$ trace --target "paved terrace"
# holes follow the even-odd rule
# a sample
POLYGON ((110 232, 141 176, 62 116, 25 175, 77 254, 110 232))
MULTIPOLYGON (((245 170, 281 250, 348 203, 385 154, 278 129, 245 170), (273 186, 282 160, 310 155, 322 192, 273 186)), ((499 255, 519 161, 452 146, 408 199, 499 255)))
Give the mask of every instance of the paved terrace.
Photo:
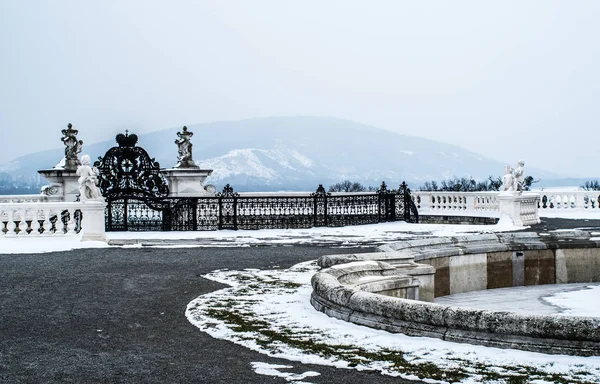
MULTIPOLYGON (((316 383, 397 383, 410 382, 376 373, 303 364, 269 357, 225 341, 217 340, 198 330, 184 316, 186 305, 197 296, 223 288, 222 284, 199 277, 216 269, 273 268, 287 268, 299 262, 316 259, 325 254, 356 252, 373 252, 374 248, 346 249, 315 246, 201 248, 127 248, 117 247, 36 254, 0 255, 0 383, 84 382, 89 383, 135 383, 286 383, 285 379, 256 374, 251 366, 252 361, 293 366, 289 372, 317 371, 321 375, 305 380, 316 383)), ((534 230, 585 227, 600 227, 600 220, 588 221, 544 219, 534 230)))

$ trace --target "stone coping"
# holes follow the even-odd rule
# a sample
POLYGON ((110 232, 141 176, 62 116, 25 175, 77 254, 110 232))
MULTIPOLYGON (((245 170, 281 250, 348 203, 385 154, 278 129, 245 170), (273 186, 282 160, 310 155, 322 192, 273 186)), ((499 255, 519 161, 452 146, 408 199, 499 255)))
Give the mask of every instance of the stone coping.
POLYGON ((383 252, 324 256, 317 261, 320 267, 327 268, 337 264, 361 260, 379 260, 393 264, 403 260, 413 260, 417 262, 427 259, 451 256, 492 252, 518 251, 529 250, 558 249, 600 248, 600 232, 591 232, 580 230, 560 230, 540 233, 532 232, 496 233, 486 233, 471 235, 436 237, 397 242, 383 245, 378 248, 383 252))
POLYGON ((336 318, 371 327, 414 336, 436 337, 444 340, 507 348, 513 348, 553 354, 565 354, 589 356, 600 355, 600 318, 519 314, 506 311, 496 311, 450 306, 378 294, 374 288, 364 290, 356 286, 356 280, 378 268, 389 278, 395 276, 406 279, 406 274, 395 274, 392 267, 438 258, 497 252, 517 252, 525 250, 589 249, 599 247, 600 233, 577 230, 560 231, 541 233, 528 232, 472 235, 432 238, 393 243, 380 247, 383 252, 324 256, 317 262, 323 269, 312 277, 312 288, 311 303, 316 309, 336 318))

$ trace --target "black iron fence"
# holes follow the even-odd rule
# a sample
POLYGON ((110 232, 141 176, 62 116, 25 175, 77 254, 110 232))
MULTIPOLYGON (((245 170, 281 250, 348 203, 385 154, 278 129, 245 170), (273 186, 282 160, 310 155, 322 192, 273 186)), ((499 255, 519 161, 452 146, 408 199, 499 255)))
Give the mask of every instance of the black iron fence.
POLYGON ((384 182, 378 191, 366 193, 329 193, 320 185, 316 192, 309 194, 238 194, 228 184, 222 192, 210 197, 123 197, 107 199, 106 231, 188 231, 230 229, 285 229, 290 228, 333 227, 368 224, 401 220, 408 222, 418 222, 418 213, 406 184, 402 183, 397 190, 389 190, 384 182))

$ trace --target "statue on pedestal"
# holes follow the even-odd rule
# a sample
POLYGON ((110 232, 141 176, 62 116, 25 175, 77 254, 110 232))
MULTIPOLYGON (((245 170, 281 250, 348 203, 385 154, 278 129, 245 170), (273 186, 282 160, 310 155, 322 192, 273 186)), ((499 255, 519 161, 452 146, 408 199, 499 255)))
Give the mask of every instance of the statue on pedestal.
POLYGON ((77 169, 76 173, 79 177, 78 181, 79 183, 80 199, 81 203, 89 200, 96 201, 104 201, 104 200, 97 185, 99 173, 97 168, 91 166, 91 160, 89 155, 84 155, 81 159, 81 165, 77 169))
POLYGON ((519 160, 518 164, 516 169, 513 169, 510 165, 506 165, 505 170, 505 174, 502 178, 502 184, 501 191, 511 192, 516 195, 521 195, 525 188, 524 167, 525 164, 523 160, 519 160))
POLYGON ((505 173, 503 177, 502 176, 502 181, 501 192, 512 192, 514 191, 515 179, 513 175, 513 169, 510 165, 506 165, 505 168, 505 173))
POLYGON ((519 194, 523 194, 522 193, 524 189, 524 173, 523 168, 525 164, 523 160, 519 160, 517 168, 514 171, 514 186, 513 190, 519 194))
POLYGON ((185 125, 181 132, 177 132, 178 139, 174 141, 178 148, 178 162, 175 168, 195 168, 197 167, 192 158, 192 144, 190 139, 193 135, 193 133, 189 131, 185 125))
POLYGON ((64 135, 61 139, 65 146, 65 162, 64 169, 74 169, 81 164, 79 160, 78 156, 82 149, 83 141, 77 139, 78 130, 72 128, 72 124, 70 122, 65 130, 64 128, 61 132, 64 135))

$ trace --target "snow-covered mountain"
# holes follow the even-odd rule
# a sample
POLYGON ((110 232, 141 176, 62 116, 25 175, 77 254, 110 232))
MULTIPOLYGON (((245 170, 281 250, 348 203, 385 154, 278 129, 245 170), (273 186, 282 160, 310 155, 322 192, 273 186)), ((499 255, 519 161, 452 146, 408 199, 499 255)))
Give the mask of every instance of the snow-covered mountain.
MULTIPOLYGON (((395 186, 405 179, 414 189, 427 180, 439 180, 455 176, 471 176, 477 179, 484 179, 491 175, 502 175, 503 163, 456 146, 421 138, 403 135, 347 120, 321 117, 271 117, 236 121, 189 125, 188 129, 195 133, 192 139, 194 160, 204 169, 214 169, 213 173, 207 181, 220 187, 229 182, 237 191, 258 190, 314 190, 319 184, 328 185, 345 180, 357 181, 367 185, 377 186, 384 180, 391 186, 395 186)), ((177 148, 174 142, 179 127, 140 135, 139 144, 166 169, 176 164, 177 148)), ((36 170, 51 168, 62 158, 63 150, 59 148, 24 156, 0 167, 0 172, 7 172, 13 175, 36 175, 36 170)), ((83 153, 96 158, 115 145, 114 139, 90 145, 84 144, 83 153)), ((548 172, 528 168, 528 172, 538 177, 553 177, 548 172)), ((85 141, 85 127, 78 127, 80 131, 79 137, 85 141)))

